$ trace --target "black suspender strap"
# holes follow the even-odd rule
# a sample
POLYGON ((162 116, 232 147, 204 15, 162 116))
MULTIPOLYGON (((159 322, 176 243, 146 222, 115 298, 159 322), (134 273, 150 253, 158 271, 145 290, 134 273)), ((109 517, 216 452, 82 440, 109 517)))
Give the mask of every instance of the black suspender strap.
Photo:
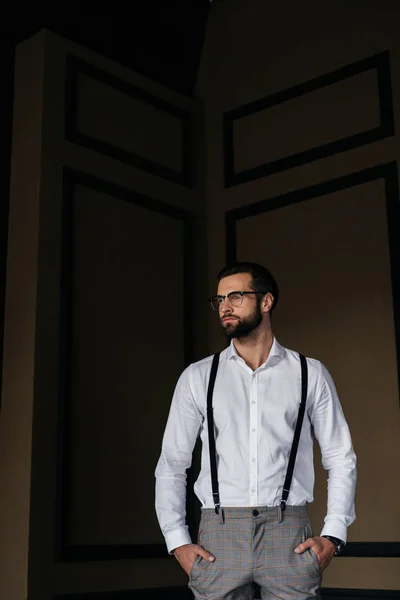
POLYGON ((287 472, 283 487, 282 497, 280 507, 282 512, 285 510, 286 504, 289 494, 295 463, 302 426, 306 405, 308 386, 308 370, 306 358, 301 354, 299 354, 301 366, 301 401, 295 429, 294 437, 290 454, 287 472))
POLYGON ((212 487, 212 491, 216 514, 219 514, 220 505, 219 488, 217 469, 216 453, 214 429, 213 408, 212 404, 214 387, 219 363, 219 353, 214 355, 212 363, 208 388, 207 397, 207 413, 208 431, 209 443, 210 463, 212 487))

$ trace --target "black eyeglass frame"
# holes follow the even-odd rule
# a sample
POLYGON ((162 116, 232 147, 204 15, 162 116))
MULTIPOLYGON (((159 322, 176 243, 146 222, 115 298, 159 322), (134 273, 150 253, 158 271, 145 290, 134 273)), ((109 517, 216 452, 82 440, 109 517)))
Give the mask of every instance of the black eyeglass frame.
POLYGON ((268 291, 263 292, 249 291, 233 291, 225 295, 216 295, 207 299, 210 303, 213 310, 219 310, 219 308, 224 302, 227 297, 232 306, 236 306, 231 301, 230 297, 236 295, 240 295, 242 299, 240 304, 235 307, 242 306, 243 300, 243 295, 253 294, 263 296, 270 292, 268 291), (213 301, 217 299, 221 299, 217 307, 213 307, 213 301))

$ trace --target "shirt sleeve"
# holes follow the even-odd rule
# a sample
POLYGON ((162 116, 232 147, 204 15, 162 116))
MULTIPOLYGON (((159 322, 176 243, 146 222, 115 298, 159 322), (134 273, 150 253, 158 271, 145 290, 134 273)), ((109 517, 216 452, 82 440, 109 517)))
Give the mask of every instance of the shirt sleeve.
POLYGON ((186 470, 191 466, 193 450, 202 424, 202 417, 194 401, 190 384, 190 367, 188 367, 179 378, 175 389, 163 438, 161 453, 155 470, 156 484, 156 493, 155 508, 160 527, 165 539, 168 552, 172 553, 175 548, 185 544, 192 543, 186 522, 186 470))
POLYGON ((355 520, 355 492, 357 475, 356 464, 356 457, 352 444, 350 432, 341 406, 333 379, 325 366, 319 363, 320 370, 316 386, 315 397, 310 416, 321 451, 323 468, 328 471, 328 490, 327 511, 321 535, 330 535, 347 542, 347 529, 355 520))

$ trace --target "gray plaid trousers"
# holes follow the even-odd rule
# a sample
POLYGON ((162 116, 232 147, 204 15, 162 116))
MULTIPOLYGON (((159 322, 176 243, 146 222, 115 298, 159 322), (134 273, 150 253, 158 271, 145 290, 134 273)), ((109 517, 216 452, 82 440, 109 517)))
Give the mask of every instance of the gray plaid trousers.
POLYGON ((199 530, 198 544, 216 556, 213 564, 197 556, 190 575, 189 586, 197 600, 249 600, 254 597, 254 583, 260 586, 262 600, 310 600, 320 598, 319 591, 322 577, 317 557, 310 549, 301 554, 294 553, 294 547, 312 535, 311 527, 306 506, 286 506, 282 523, 278 522, 277 507, 225 508, 223 524, 213 509, 203 509, 199 530))

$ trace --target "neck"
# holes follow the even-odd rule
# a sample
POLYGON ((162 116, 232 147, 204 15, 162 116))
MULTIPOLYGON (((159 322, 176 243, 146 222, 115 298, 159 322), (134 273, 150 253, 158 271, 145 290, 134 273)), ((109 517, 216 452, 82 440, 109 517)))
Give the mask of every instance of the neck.
POLYGON ((238 338, 233 341, 236 350, 238 354, 254 372, 255 370, 265 363, 268 358, 273 343, 274 337, 271 329, 258 332, 257 336, 252 337, 251 335, 244 338, 238 338))

